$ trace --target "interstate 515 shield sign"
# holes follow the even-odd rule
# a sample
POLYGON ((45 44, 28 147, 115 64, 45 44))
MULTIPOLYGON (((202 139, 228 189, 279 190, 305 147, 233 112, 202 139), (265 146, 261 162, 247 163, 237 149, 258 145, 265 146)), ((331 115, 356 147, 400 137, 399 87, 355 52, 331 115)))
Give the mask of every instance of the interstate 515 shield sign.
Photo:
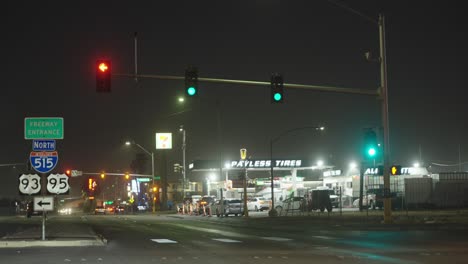
POLYGON ((58 155, 57 151, 48 152, 44 151, 40 152, 34 152, 34 151, 30 153, 30 159, 31 165, 34 169, 35 170, 40 173, 45 173, 49 172, 54 169, 58 162, 58 155))

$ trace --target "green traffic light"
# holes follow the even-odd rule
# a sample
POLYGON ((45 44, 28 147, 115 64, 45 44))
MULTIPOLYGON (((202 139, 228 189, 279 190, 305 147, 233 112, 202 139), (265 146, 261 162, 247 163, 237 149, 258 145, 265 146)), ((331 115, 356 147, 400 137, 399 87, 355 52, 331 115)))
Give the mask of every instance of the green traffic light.
POLYGON ((376 151, 375 148, 369 148, 368 150, 368 154, 370 157, 374 157, 376 155, 376 151))
POLYGON ((280 101, 282 99, 282 95, 279 93, 275 93, 273 97, 275 101, 280 101))
POLYGON ((190 96, 194 96, 196 93, 196 88, 192 86, 188 88, 187 89, 187 94, 190 96))

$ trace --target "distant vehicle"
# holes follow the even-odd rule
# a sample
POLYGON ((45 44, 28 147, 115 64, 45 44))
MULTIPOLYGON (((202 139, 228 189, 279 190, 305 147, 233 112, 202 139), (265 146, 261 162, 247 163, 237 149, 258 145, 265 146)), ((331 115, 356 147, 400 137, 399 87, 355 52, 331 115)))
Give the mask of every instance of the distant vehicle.
POLYGON ((314 190, 313 190, 307 194, 307 207, 308 211, 316 210, 320 210, 321 212, 325 212, 325 208, 328 212, 331 212, 333 207, 332 202, 330 198, 330 190, 326 189, 316 189, 314 190))
POLYGON ((120 206, 120 205, 115 208, 115 213, 117 214, 121 214, 125 213, 125 208, 124 206, 120 206))
POLYGON ((58 209, 58 213, 63 215, 67 215, 68 213, 68 215, 72 213, 72 209, 70 208, 63 208, 59 210, 58 209))
POLYGON ((107 206, 109 207, 106 207, 106 212, 109 213, 114 213, 115 211, 115 207, 111 206, 107 206))
POLYGON ((215 205, 216 209, 216 214, 218 217, 222 215, 226 216, 226 217, 231 214, 232 214, 236 215, 234 216, 243 215, 244 212, 243 207, 243 201, 239 199, 234 199, 230 200, 223 200, 223 202, 221 205, 221 200, 218 200, 215 205))
POLYGON ((340 205, 340 200, 339 202, 340 197, 336 194, 334 189, 330 189, 330 188, 323 186, 325 187, 317 187, 317 190, 326 190, 328 191, 330 200, 332 207, 338 208, 340 205))
POLYGON ((191 202, 194 204, 197 204, 198 202, 202 197, 201 195, 193 195, 189 198, 191 198, 191 202))
MULTIPOLYGON (((367 196, 363 195, 363 199, 362 206, 365 208, 376 209, 375 199, 375 195, 373 194, 368 194, 367 196)), ((359 208, 359 200, 361 199, 357 198, 359 199, 355 199, 353 203, 353 207, 359 208)))
POLYGON ((146 205, 138 205, 137 207, 138 211, 146 211, 148 209, 146 205))
POLYGON ((26 209, 27 214, 27 218, 30 218, 32 216, 42 215, 42 211, 34 211, 33 201, 32 201, 27 204, 27 211, 26 209))
POLYGON ((249 211, 258 211, 269 210, 271 201, 268 200, 263 197, 252 197, 254 198, 249 198, 247 202, 247 207, 249 211))
POLYGON ((198 214, 211 214, 211 209, 213 205, 214 205, 216 200, 214 197, 210 196, 204 196, 203 198, 198 201, 198 214))
POLYGON ((95 212, 93 213, 98 214, 106 214, 106 209, 102 206, 96 206, 95 208, 95 212))
POLYGON ((305 211, 305 198, 303 197, 292 197, 285 199, 282 201, 278 201, 275 207, 275 208, 279 215, 283 214, 281 213, 286 213, 290 211, 292 212, 297 211, 305 211))

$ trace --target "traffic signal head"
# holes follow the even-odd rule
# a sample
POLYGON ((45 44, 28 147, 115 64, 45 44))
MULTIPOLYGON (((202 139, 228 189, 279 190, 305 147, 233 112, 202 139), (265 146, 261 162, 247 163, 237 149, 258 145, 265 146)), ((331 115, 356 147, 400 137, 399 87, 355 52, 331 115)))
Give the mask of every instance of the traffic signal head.
POLYGON ((109 60, 98 60, 95 67, 96 67, 96 91, 98 92, 109 93, 111 90, 111 64, 109 60))
POLYGON ((390 174, 393 175, 401 175, 401 166, 394 165, 390 167, 390 174))
POLYGON ((125 179, 129 180, 127 179, 129 179, 129 174, 127 172, 125 175, 125 179))
POLYGON ((364 135, 364 156, 368 159, 374 159, 378 155, 379 149, 378 151, 377 135, 374 129, 366 129, 364 135))
POLYGON ((198 71, 196 67, 188 67, 185 71, 185 93, 190 97, 192 97, 198 95, 198 71))
POLYGON ((271 75, 271 102, 274 103, 282 103, 284 98, 283 87, 283 76, 277 73, 275 73, 271 75))
POLYGON ((89 179, 88 177, 88 190, 91 191, 95 191, 97 186, 97 184, 94 178, 90 177, 89 179))
POLYGON ((67 169, 65 172, 65 173, 69 178, 71 175, 71 170, 67 169))
POLYGON ((105 173, 101 173, 100 175, 103 180, 105 177, 105 173))

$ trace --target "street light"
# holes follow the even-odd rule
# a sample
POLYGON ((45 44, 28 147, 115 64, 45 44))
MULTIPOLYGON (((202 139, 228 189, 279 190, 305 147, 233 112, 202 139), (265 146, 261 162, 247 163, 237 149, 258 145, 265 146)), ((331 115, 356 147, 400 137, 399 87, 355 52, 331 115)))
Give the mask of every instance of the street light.
POLYGON ((183 178, 183 185, 182 183, 183 191, 182 193, 183 195, 182 199, 183 198, 185 197, 185 190, 186 172, 186 131, 183 126, 182 124, 179 129, 180 132, 182 132, 182 146, 183 162, 182 166, 183 178))
POLYGON ((300 130, 309 129, 313 129, 317 131, 321 131, 325 130, 325 126, 307 126, 303 127, 295 128, 285 131, 278 136, 270 139, 270 160, 271 180, 271 201, 272 199, 271 207, 272 207, 270 211, 269 212, 269 216, 277 216, 277 212, 275 208, 274 207, 274 180, 273 149, 273 143, 277 141, 283 136, 291 132, 300 130))
MULTIPOLYGON (((154 170, 154 153, 152 152, 150 152, 144 148, 139 144, 133 141, 128 141, 124 143, 126 144, 125 145, 129 146, 134 144, 135 145, 145 152, 147 154, 151 156, 152 172, 152 184, 154 187, 154 175, 155 177, 154 170)), ((155 201, 153 198, 153 205, 152 212, 155 213, 155 201)))
POLYGON ((318 167, 322 167, 324 164, 323 160, 319 160, 318 159, 317 164, 318 167))

